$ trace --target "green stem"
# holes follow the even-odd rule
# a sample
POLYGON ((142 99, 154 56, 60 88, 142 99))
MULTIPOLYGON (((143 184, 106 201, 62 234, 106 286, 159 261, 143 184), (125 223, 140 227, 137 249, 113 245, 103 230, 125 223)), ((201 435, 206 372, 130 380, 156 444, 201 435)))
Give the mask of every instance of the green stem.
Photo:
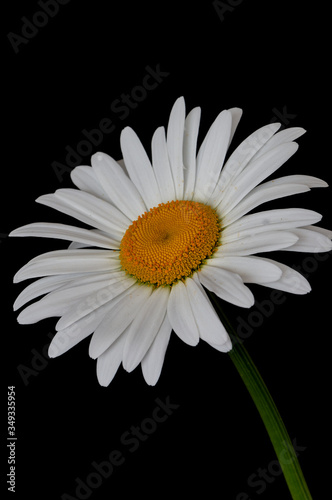
POLYGON ((234 329, 223 312, 215 296, 209 295, 222 317, 224 325, 228 331, 233 342, 233 349, 228 353, 238 371, 258 410, 268 433, 282 469, 286 481, 293 500, 313 500, 304 477, 289 435, 276 406, 261 376, 247 351, 238 337, 234 329))

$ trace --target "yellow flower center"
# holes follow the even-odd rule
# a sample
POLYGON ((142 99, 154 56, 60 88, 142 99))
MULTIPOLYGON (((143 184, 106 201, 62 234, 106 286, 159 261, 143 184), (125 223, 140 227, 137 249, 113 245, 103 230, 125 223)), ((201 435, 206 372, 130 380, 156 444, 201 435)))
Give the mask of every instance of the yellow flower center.
POLYGON ((169 285, 190 275, 201 266, 204 260, 212 254, 218 245, 220 234, 220 223, 216 211, 209 206, 198 202, 177 200, 158 205, 142 215, 129 226, 121 242, 120 249, 120 257, 122 268, 128 273, 141 282, 157 286, 164 285, 169 285))

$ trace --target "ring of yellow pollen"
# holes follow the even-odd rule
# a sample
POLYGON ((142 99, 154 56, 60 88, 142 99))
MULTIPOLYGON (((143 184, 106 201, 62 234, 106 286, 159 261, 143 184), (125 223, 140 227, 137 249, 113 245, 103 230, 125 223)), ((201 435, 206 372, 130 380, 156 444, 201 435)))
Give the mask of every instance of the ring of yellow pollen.
POLYGON ((171 285, 175 282, 191 275, 200 268, 205 259, 211 256, 218 246, 221 230, 220 223, 216 211, 209 206, 199 202, 180 200, 160 204, 141 215, 128 228, 122 239, 120 246, 120 259, 123 270, 141 282, 156 286, 171 285))

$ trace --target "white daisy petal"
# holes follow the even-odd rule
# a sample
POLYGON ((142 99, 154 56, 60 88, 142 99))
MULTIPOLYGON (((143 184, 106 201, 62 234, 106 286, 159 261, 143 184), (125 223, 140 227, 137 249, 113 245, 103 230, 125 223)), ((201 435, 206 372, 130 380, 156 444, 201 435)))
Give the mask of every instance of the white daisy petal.
POLYGON ((56 325, 56 329, 60 330, 68 327, 85 316, 96 310, 105 304, 109 303, 124 291, 135 283, 134 279, 128 277, 124 278, 119 277, 109 281, 108 285, 104 287, 100 287, 95 293, 91 293, 82 300, 76 301, 74 306, 60 318, 56 325))
MULTIPOLYGON (((79 211, 72 208, 67 205, 61 200, 60 200, 55 196, 55 192, 50 194, 43 195, 36 199, 36 202, 44 205, 59 211, 74 218, 92 226, 99 227, 99 223, 91 219, 91 217, 83 216, 79 211)), ((111 237, 115 237, 114 236, 107 227, 107 232, 111 237)))
POLYGON ((129 174, 126 167, 125 163, 123 159, 118 160, 117 162, 120 166, 124 172, 127 176, 128 178, 129 176, 129 174))
POLYGON ((161 197, 153 169, 149 159, 136 133, 131 128, 127 127, 122 130, 120 138, 122 152, 129 175, 139 192, 145 204, 147 209, 158 206, 161 201, 161 197))
POLYGON ((49 275, 105 271, 112 269, 120 269, 120 261, 117 253, 115 254, 107 250, 97 250, 83 249, 81 250, 58 250, 45 253, 38 256, 32 259, 19 270, 14 277, 14 283, 22 281, 26 279, 49 275))
POLYGON ((57 290, 50 293, 45 297, 27 307, 18 315, 17 320, 20 324, 32 324, 48 317, 53 317, 60 316, 65 313, 74 305, 76 301, 92 292, 100 289, 100 283, 94 283, 92 284, 83 286, 81 289, 75 290, 75 294, 73 295, 72 289, 66 290, 57 290))
POLYGON ((150 347, 154 339, 158 332, 166 314, 166 309, 170 291, 168 287, 160 287, 155 289, 148 299, 144 304, 128 328, 128 334, 123 353, 123 365, 126 371, 130 372, 136 368, 143 358, 150 347))
POLYGON ((219 206, 221 211, 225 215, 233 208, 255 187, 267 177, 273 173, 297 151, 298 147, 297 143, 287 143, 278 146, 255 160, 228 184, 227 193, 221 201, 219 206))
POLYGON ((62 201, 66 205, 76 210, 85 217, 92 218, 94 226, 98 222, 105 227, 98 228, 107 232, 119 234, 121 238, 131 221, 125 215, 112 205, 92 195, 77 190, 65 188, 67 189, 60 189, 55 192, 55 197, 62 201))
POLYGON ((91 157, 92 166, 96 176, 114 206, 115 206, 132 221, 137 219, 137 217, 146 211, 145 205, 139 193, 134 184, 124 172, 120 165, 114 159, 107 155, 102 153, 97 153, 91 157))
POLYGON ((323 180, 313 176, 303 175, 289 175, 269 181, 272 184, 276 185, 287 184, 291 183, 304 185, 310 188, 315 188, 328 187, 328 184, 323 180))
POLYGON ((35 298, 48 293, 61 287, 62 285, 72 281, 76 277, 80 277, 85 275, 81 273, 82 274, 56 275, 39 279, 28 286, 21 292, 14 303, 13 307, 15 311, 27 303, 35 298))
POLYGON ((210 329, 212 330, 206 328, 200 332, 201 339, 205 341, 215 349, 221 352, 229 352, 232 348, 232 343, 228 333, 226 329, 216 313, 215 309, 213 308, 209 298, 199 279, 199 273, 196 272, 193 276, 193 280, 198 289, 201 294, 201 296, 205 298, 206 304, 206 308, 208 311, 210 305, 212 312, 213 322, 214 328, 210 329))
POLYGON ((60 212, 75 218, 92 226, 95 224, 90 218, 85 218, 76 210, 66 205, 55 196, 55 193, 51 193, 49 194, 43 195, 39 197, 35 200, 36 202, 54 209, 60 211, 60 212))
POLYGON ((28 324, 35 323, 45 318, 55 316, 60 316, 65 313, 78 301, 86 297, 121 278, 121 276, 111 277, 109 273, 104 273, 76 279, 51 292, 45 297, 34 303, 29 306, 20 313, 17 319, 20 324, 28 324))
POLYGON ((124 344, 125 344, 127 336, 127 332, 125 332, 97 359, 97 377, 100 385, 105 387, 109 385, 113 379, 120 365, 122 360, 124 344))
POLYGON ((170 163, 169 160, 164 127, 159 127, 155 132, 152 139, 152 162, 157 182, 160 190, 162 203, 167 203, 167 201, 174 200, 176 199, 175 190, 170 163))
POLYGON ((249 194, 245 196, 241 202, 237 205, 227 214, 223 218, 223 224, 226 226, 233 222, 246 213, 257 207, 259 205, 271 200, 308 191, 312 188, 328 186, 326 182, 315 177, 303 175, 289 175, 266 182, 254 188, 249 194))
POLYGON ((241 217, 258 206, 269 201, 280 198, 309 191, 311 189, 305 185, 298 184, 276 185, 269 183, 262 184, 253 189, 250 193, 243 198, 241 202, 237 205, 227 214, 223 218, 223 223, 224 227, 228 226, 241 217))
POLYGON ((228 334, 214 309, 203 288, 199 282, 197 276, 198 273, 195 273, 194 278, 187 278, 185 283, 192 308, 193 314, 200 334, 200 338, 208 343, 220 346, 228 344, 229 340, 228 334))
POLYGON ((243 282, 239 275, 227 270, 209 265, 211 266, 203 266, 200 273, 197 275, 201 284, 224 300, 240 307, 251 307, 254 303, 254 296, 250 290, 243 282))
POLYGON ((225 165, 222 175, 224 175, 231 178, 239 174, 248 164, 252 159, 263 147, 279 129, 281 125, 280 123, 272 123, 258 129, 246 138, 235 150, 231 155, 225 165))
POLYGON ((111 304, 107 303, 88 314, 66 328, 59 330, 53 338, 48 351, 48 355, 52 358, 57 357, 63 354, 93 333, 107 312, 111 304))
POLYGON ((58 190, 56 193, 44 195, 35 200, 40 203, 55 209, 87 224, 106 232, 111 238, 121 240, 123 234, 130 223, 128 218, 128 225, 124 227, 123 222, 120 226, 114 224, 110 219, 114 213, 115 217, 121 213, 114 207, 110 204, 87 193, 76 190, 73 190, 75 194, 79 193, 85 197, 84 204, 83 206, 77 206, 60 196, 58 190), (103 209, 102 213, 97 207, 94 211, 93 202, 96 201, 103 205, 103 209))
POLYGON ((322 216, 318 213, 310 210, 293 208, 295 209, 279 209, 260 212, 245 216, 235 222, 224 229, 222 235, 222 241, 224 244, 236 240, 255 234, 255 235, 265 231, 290 229, 309 224, 313 224, 321 220, 322 216))
POLYGON ((76 249, 87 248, 91 246, 89 245, 84 243, 74 242, 76 241, 72 242, 68 245, 68 249, 76 249))
POLYGON ((258 253, 282 250, 293 245, 298 241, 298 237, 294 234, 294 231, 290 232, 282 231, 270 231, 242 238, 239 240, 235 240, 229 243, 224 244, 216 251, 215 256, 218 257, 221 255, 246 256, 258 253))
POLYGON ((275 281, 271 280, 271 283, 260 283, 264 286, 284 291, 295 294, 300 294, 300 295, 308 293, 311 291, 310 285, 306 279, 298 272, 290 267, 276 261, 268 259, 261 259, 276 266, 278 266, 282 273, 281 277, 275 281))
POLYGON ((232 118, 232 122, 231 131, 229 142, 231 142, 236 130, 241 118, 243 113, 242 109, 235 107, 236 108, 231 108, 227 110, 231 113, 232 118))
POLYGON ((291 142, 302 136, 306 131, 306 130, 300 127, 291 127, 293 128, 288 128, 278 132, 272 137, 269 140, 256 154, 255 159, 259 158, 262 155, 271 150, 277 146, 284 143, 291 142))
MULTIPOLYGON (((120 244, 120 240, 110 238, 109 234, 107 232, 99 230, 100 229, 88 229, 88 232, 93 234, 99 235, 108 239, 109 240, 114 242, 113 250, 119 250, 120 244)), ((90 247, 93 245, 86 243, 82 243, 77 241, 73 241, 69 244, 68 249, 74 248, 72 249, 86 248, 90 247)))
POLYGON ((195 321, 186 286, 181 280, 172 286, 167 308, 167 313, 173 329, 180 339, 189 345, 194 346, 199 342, 199 331, 195 321))
POLYGON ((298 237, 298 241, 292 246, 286 249, 287 251, 306 252, 318 253, 321 252, 328 252, 332 250, 332 243, 329 237, 319 232, 301 228, 298 228, 291 231, 298 237))
POLYGON ((214 191, 209 202, 215 206, 219 204, 224 196, 225 191, 226 189, 233 179, 241 173, 256 154, 279 128, 281 124, 274 123, 263 127, 259 129, 252 134, 239 145, 226 162, 221 172, 220 178, 214 191))
POLYGON ((332 239, 332 231, 327 229, 316 226, 315 226, 309 225, 311 226, 307 226, 303 227, 303 229, 307 229, 313 231, 315 231, 324 235, 329 239, 332 239))
POLYGON ((221 352, 227 353, 228 352, 232 350, 232 342, 230 338, 228 338, 223 344, 219 345, 212 342, 208 342, 213 348, 221 352))
POLYGON ((71 171, 70 176, 73 183, 81 190, 95 196, 108 202, 109 202, 109 198, 103 187, 98 180, 91 166, 78 166, 71 171))
POLYGON ((167 315, 166 314, 158 332, 151 346, 145 355, 141 363, 142 372, 145 380, 148 385, 154 386, 157 382, 160 376, 168 344, 170 339, 172 328, 171 324, 167 315))
POLYGON ((10 233, 10 236, 27 236, 42 237, 55 238, 79 242, 87 245, 88 246, 95 246, 103 248, 115 249, 119 249, 120 242, 109 237, 93 231, 69 225, 53 223, 32 223, 16 229, 10 233))
POLYGON ((62 285, 61 290, 66 290, 70 288, 74 288, 79 286, 92 283, 110 281, 114 282, 118 280, 125 279, 127 278, 127 274, 122 270, 109 270, 106 272, 103 271, 99 272, 94 272, 82 274, 77 276, 78 277, 73 278, 62 285))
POLYGON ((250 256, 251 257, 239 256, 226 256, 228 255, 215 258, 213 257, 206 261, 206 266, 210 266, 214 268, 218 267, 232 272, 238 274, 245 283, 266 283, 278 280, 281 276, 282 273, 279 267, 271 262, 267 262, 266 259, 250 256))
POLYGON ((135 284, 126 290, 112 301, 112 307, 110 307, 107 313, 95 331, 92 337, 89 348, 89 355, 94 359, 100 356, 123 332, 130 324, 152 292, 152 287, 135 284))
POLYGON ((183 162, 183 141, 185 121, 185 103, 183 97, 179 97, 174 104, 170 114, 167 130, 167 146, 175 190, 176 199, 183 199, 184 185, 183 162))
POLYGON ((184 194, 183 199, 187 200, 191 200, 194 194, 196 175, 196 156, 197 140, 200 121, 201 111, 200 107, 196 107, 186 116, 185 124, 183 146, 184 179, 184 194))
POLYGON ((197 174, 195 186, 195 200, 199 201, 203 201, 207 199, 212 195, 217 183, 227 150, 229 144, 232 124, 232 116, 229 111, 225 110, 218 115, 218 116, 210 128, 200 148, 197 158, 197 174))

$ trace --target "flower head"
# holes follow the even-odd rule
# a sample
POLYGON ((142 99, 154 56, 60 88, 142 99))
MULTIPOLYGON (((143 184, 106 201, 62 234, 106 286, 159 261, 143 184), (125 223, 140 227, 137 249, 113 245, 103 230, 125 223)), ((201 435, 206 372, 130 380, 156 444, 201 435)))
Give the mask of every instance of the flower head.
POLYGON ((50 345, 49 356, 57 357, 91 334, 89 353, 97 362, 97 376, 101 385, 109 385, 120 364, 129 372, 140 364, 147 383, 153 385, 159 378, 172 329, 186 344, 195 345, 202 339, 221 352, 228 352, 233 347, 228 334, 211 304, 205 290, 210 290, 222 299, 241 307, 251 307, 255 300, 247 283, 253 283, 297 294, 309 293, 310 286, 305 278, 292 268, 257 254, 279 250, 306 252, 330 251, 332 232, 315 226, 322 216, 314 211, 298 208, 269 210, 251 213, 257 206, 272 200, 326 186, 324 181, 307 175, 291 175, 268 181, 264 181, 296 152, 298 146, 294 141, 304 133, 303 128, 292 128, 277 132, 281 124, 268 124, 246 138, 225 161, 226 154, 242 112, 237 108, 222 111, 213 122, 196 155, 200 108, 195 108, 186 117, 184 98, 179 98, 172 108, 166 133, 162 126, 153 134, 150 160, 134 131, 128 127, 121 132, 122 161, 118 162, 106 154, 96 153, 92 158, 92 167, 78 166, 71 172, 71 179, 78 189, 59 189, 53 194, 41 196, 37 202, 56 209, 89 225, 92 229, 53 223, 33 223, 14 230, 10 236, 33 236, 58 238, 71 241, 69 248, 45 253, 33 259, 20 269, 14 279, 15 283, 30 278, 41 278, 28 286, 18 297, 14 305, 16 310, 37 297, 44 296, 25 308, 18 316, 19 323, 33 323, 47 317, 59 317, 56 327, 57 332, 50 345))

